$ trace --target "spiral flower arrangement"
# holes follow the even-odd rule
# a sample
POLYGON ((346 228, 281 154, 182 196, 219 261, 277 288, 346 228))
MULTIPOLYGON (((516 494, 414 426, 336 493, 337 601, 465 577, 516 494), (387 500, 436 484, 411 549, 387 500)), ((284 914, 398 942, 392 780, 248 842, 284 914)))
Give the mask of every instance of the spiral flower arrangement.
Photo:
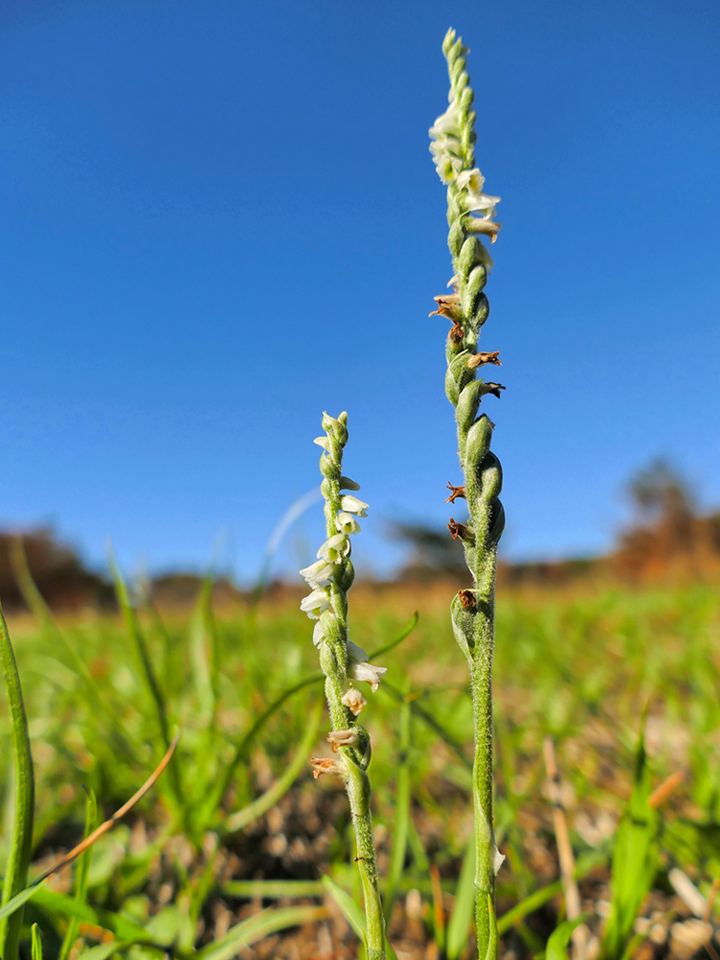
POLYGON ((442 43, 450 74, 449 107, 430 129, 431 149, 439 177, 447 187, 448 242, 453 261, 452 292, 434 298, 438 308, 431 314, 446 317, 451 323, 446 346, 447 368, 445 383, 446 395, 455 408, 460 461, 465 483, 456 486, 449 482, 450 495, 445 502, 466 499, 469 515, 467 524, 449 520, 450 535, 462 541, 473 587, 460 591, 452 601, 451 614, 454 635, 469 664, 473 705, 475 750, 473 778, 476 869, 476 915, 479 958, 497 957, 497 934, 494 901, 495 876, 502 860, 494 842, 493 813, 492 663, 494 640, 494 592, 498 542, 504 526, 504 510, 498 498, 502 483, 501 465, 490 447, 494 424, 478 408, 486 395, 500 396, 503 385, 477 378, 479 367, 500 363, 498 352, 478 352, 479 331, 489 316, 489 303, 483 291, 493 264, 482 237, 494 242, 501 225, 493 220, 499 198, 483 194, 484 178, 475 164, 474 96, 466 68, 467 49, 451 29, 442 43))
POLYGON ((342 412, 337 419, 324 413, 322 423, 325 435, 314 440, 323 450, 320 460, 327 538, 318 551, 318 561, 300 571, 312 591, 301 603, 301 609, 314 620, 313 641, 319 652, 332 728, 327 738, 338 758, 313 758, 311 762, 315 777, 325 774, 337 774, 343 778, 348 795, 356 841, 356 858, 363 886, 366 921, 367 960, 382 960, 386 957, 384 920, 379 888, 370 809, 371 790, 367 770, 371 755, 370 737, 356 719, 367 702, 358 689, 347 682, 368 682, 372 691, 376 691, 386 669, 369 663, 367 653, 349 639, 347 593, 355 578, 351 559, 351 536, 360 531, 359 518, 366 516, 368 505, 346 491, 358 491, 359 485, 342 474, 343 449, 348 439, 347 414, 342 412))

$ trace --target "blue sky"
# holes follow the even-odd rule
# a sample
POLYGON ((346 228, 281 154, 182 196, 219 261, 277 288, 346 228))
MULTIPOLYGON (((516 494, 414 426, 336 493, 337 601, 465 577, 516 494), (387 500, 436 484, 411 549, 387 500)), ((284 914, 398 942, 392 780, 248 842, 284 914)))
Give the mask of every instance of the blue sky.
MULTIPOLYGON (((265 544, 285 510, 317 482, 319 415, 349 410, 351 436, 345 463, 372 509, 356 548, 358 563, 386 573, 400 554, 384 537, 389 519, 446 523, 445 482, 459 482, 451 408, 443 396, 445 321, 426 317, 449 277, 444 194, 427 150, 427 129, 447 103, 447 79, 439 45, 450 24, 466 41, 479 118, 477 156, 489 192, 503 197, 482 349, 501 350, 504 397, 484 401, 496 427, 494 447, 505 467, 506 557, 531 558, 605 550, 624 519, 623 487, 631 473, 659 454, 675 460, 695 483, 704 505, 720 503, 719 311, 720 9, 715 2, 653 2, 345 0, 246 3, 239 0, 13 1, 0 14, 2 255, 0 293, 3 340, 0 526, 50 523, 99 563, 109 537, 127 569, 202 566, 223 531, 222 563, 246 581, 258 570, 265 544)), ((292 570, 321 535, 317 506, 287 536, 275 570, 292 570)))

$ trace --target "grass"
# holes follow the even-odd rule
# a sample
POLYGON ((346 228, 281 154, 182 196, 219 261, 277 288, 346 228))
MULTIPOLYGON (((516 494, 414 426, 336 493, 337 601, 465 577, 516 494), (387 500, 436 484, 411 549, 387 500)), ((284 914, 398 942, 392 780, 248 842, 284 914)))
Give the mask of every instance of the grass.
MULTIPOLYGON (((163 615, 146 607, 114 619, 89 613, 62 624, 23 616, 9 620, 29 721, 36 780, 33 878, 81 839, 86 828, 89 790, 98 799, 98 821, 131 796, 160 760, 176 727, 182 735, 170 768, 125 822, 100 841, 90 857, 26 903, 23 938, 28 942, 35 922, 47 956, 72 956, 67 929, 92 960, 118 952, 158 958, 171 942, 177 956, 232 957, 245 944, 245 956, 281 956, 280 929, 304 924, 298 942, 314 943, 323 925, 337 942, 352 943, 332 897, 325 903, 319 882, 324 874, 357 901, 347 811, 336 785, 310 779, 303 756, 322 752, 326 720, 320 720, 316 657, 307 620, 297 608, 295 595, 213 614, 207 590, 191 615, 163 615)), ((643 711, 648 762, 641 772, 649 791, 680 770, 685 778, 663 804, 653 841, 658 850, 649 881, 656 899, 670 893, 669 871, 678 866, 707 895, 720 864, 720 599, 709 586, 631 592, 612 587, 572 594, 529 592, 501 597, 498 605, 496 681, 498 843, 507 859, 497 879, 500 932, 516 954, 539 952, 562 916, 552 812, 546 797, 542 739, 551 735, 557 751, 572 842, 585 902, 607 900, 613 837, 631 794, 643 711)), ((470 777, 472 718, 464 664, 451 634, 446 610, 451 588, 365 590, 354 589, 353 640, 368 651, 383 646, 406 629, 417 606, 421 618, 409 636, 382 656, 388 678, 362 714, 373 740, 372 774, 380 868, 396 904, 389 936, 399 955, 421 956, 423 938, 459 958, 470 941, 465 852, 471 832, 470 777)), ((4 717, 0 783, 10 785, 10 725, 4 717)))

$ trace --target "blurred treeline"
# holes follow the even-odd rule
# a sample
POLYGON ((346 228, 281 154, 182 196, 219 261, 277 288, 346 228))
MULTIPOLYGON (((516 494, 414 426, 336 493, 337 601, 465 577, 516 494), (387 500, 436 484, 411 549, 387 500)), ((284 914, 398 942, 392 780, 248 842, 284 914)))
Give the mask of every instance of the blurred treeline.
MULTIPOLYGON (((720 511, 702 512, 699 508, 691 485, 677 469, 664 460, 656 460, 633 477, 626 491, 632 507, 632 520, 619 534, 615 546, 608 555, 526 563, 499 562, 499 581, 501 585, 535 584, 560 585, 585 580, 615 580, 637 584, 665 581, 682 582, 690 579, 703 580, 716 577, 720 572, 720 511)), ((453 541, 444 529, 436 529, 417 524, 395 523, 392 535, 410 545, 410 559, 402 573, 404 578, 428 580, 442 576, 467 580, 461 544, 453 541)))
MULTIPOLYGON (((562 585, 594 580, 642 584, 666 581, 708 580, 720 574, 720 511, 700 512, 690 484, 676 468, 660 459, 637 473, 626 489, 633 508, 633 519, 619 534, 616 546, 607 556, 524 563, 500 562, 499 577, 500 585, 562 585)), ((42 596, 52 609, 70 611, 89 607, 113 609, 115 602, 115 592, 107 574, 87 568, 76 549, 59 541, 50 527, 27 531, 0 532, 0 595, 3 605, 11 609, 23 609, 22 568, 25 563, 42 596)), ((395 522, 389 534, 408 546, 408 559, 397 575, 397 581, 468 580, 461 547, 446 530, 420 524, 395 522)), ((203 578, 194 572, 168 572, 147 580, 143 588, 151 602, 160 607, 190 604, 196 599, 203 578)), ((214 594, 216 601, 241 599, 246 594, 224 576, 215 580, 214 594)))

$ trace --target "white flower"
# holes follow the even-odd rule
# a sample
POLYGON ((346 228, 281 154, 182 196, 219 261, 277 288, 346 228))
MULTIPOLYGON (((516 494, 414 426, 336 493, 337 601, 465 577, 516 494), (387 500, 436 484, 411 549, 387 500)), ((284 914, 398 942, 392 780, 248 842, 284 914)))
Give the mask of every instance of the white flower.
POLYGON ((449 136, 460 138, 459 112, 456 101, 452 101, 445 112, 437 118, 429 131, 429 135, 433 140, 438 141, 449 136))
POLYGON ((383 675, 387 672, 387 668, 381 667, 365 662, 361 662, 351 661, 348 670, 348 676, 352 679, 358 681, 366 681, 370 683, 373 692, 377 691, 378 687, 383 675))
POLYGON ((363 517, 367 516, 368 504, 351 495, 344 495, 341 499, 341 511, 363 517))
POLYGON ((467 212, 474 212, 483 211, 483 219, 489 219, 494 215, 496 205, 500 202, 500 198, 486 195, 482 191, 485 180, 478 168, 459 172, 456 178, 456 185, 466 192, 465 201, 467 212))
POLYGON ((485 180, 478 167, 470 170, 464 170, 458 176, 456 182, 458 187, 462 189, 466 189, 471 192, 481 193, 485 180))
POLYGON ((347 644, 348 657, 359 662, 367 662, 368 656, 366 652, 360 647, 348 639, 347 644))
POLYGON ((324 436, 322 437, 314 438, 313 442, 318 445, 322 447, 328 453, 330 449, 330 443, 328 437, 324 436))
POLYGON ((300 609, 308 615, 312 619, 318 619, 321 613, 329 607, 330 603, 330 598, 328 592, 322 588, 316 588, 307 596, 301 602, 300 609))
POLYGON ((336 527, 341 534, 348 535, 356 533, 360 531, 361 527, 358 521, 352 514, 345 512, 338 512, 336 519, 336 527))
POLYGON ((311 587, 315 587, 326 584, 333 576, 335 572, 335 564, 325 559, 319 559, 314 563, 298 572, 311 587))
POLYGON ((322 620, 318 619, 313 629, 313 644, 317 647, 319 647, 325 639, 325 635, 322 620))
POLYGON ((357 744, 359 739, 358 729, 349 728, 344 730, 336 731, 331 731, 325 739, 331 744, 332 752, 337 752, 340 746, 353 746, 357 744))
POLYGON ((367 703, 366 699, 365 699, 357 688, 350 687, 342 697, 342 703, 350 709, 352 713, 356 716, 360 714, 367 703))
POLYGON ((349 538, 340 533, 328 539, 320 548, 317 553, 318 558, 334 563, 350 555, 351 547, 351 542, 349 538))

